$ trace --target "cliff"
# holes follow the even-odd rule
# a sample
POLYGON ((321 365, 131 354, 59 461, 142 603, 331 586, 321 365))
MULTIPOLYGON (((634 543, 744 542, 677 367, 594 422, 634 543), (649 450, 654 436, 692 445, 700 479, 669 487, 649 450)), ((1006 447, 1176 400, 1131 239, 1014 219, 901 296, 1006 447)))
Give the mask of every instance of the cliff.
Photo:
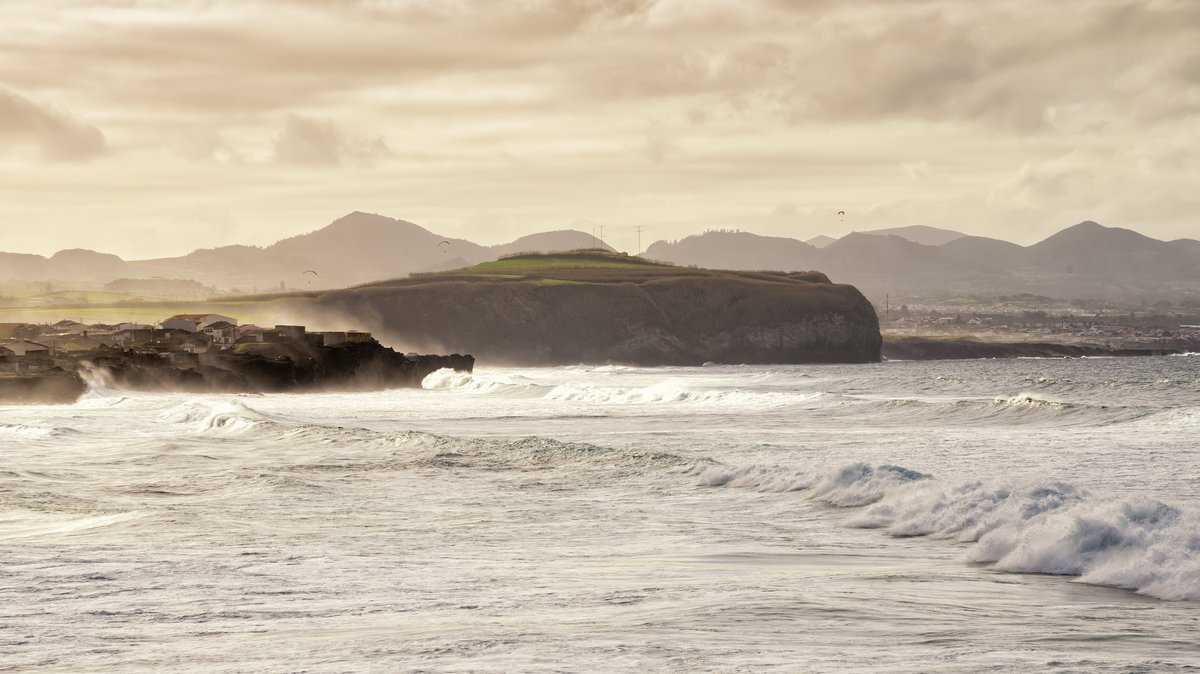
POLYGON ((426 274, 293 300, 298 310, 310 310, 321 316, 350 316, 392 342, 414 348, 468 352, 487 362, 531 366, 585 363, 618 363, 640 365, 697 365, 707 362, 752 363, 870 362, 879 360, 881 343, 877 317, 871 304, 853 286, 834 284, 820 273, 738 272, 676 267, 603 251, 579 251, 565 254, 517 256, 452 272, 426 274))

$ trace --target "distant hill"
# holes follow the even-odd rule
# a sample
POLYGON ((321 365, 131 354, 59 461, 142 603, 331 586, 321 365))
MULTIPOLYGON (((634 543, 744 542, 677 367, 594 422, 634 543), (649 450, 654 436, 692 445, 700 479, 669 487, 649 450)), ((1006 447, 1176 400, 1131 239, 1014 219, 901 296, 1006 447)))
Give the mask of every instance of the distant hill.
POLYGON ((836 241, 838 239, 824 235, 819 235, 807 240, 806 243, 817 248, 823 248, 836 241))
POLYGON ((724 231, 710 231, 703 234, 690 236, 676 242, 655 242, 644 253, 645 258, 677 264, 726 269, 761 270, 796 270, 815 269, 820 256, 818 249, 806 243, 790 238, 763 236, 746 232, 724 231))
POLYGON ((967 235, 959 232, 922 225, 898 227, 867 231, 861 233, 882 236, 897 236, 912 242, 929 246, 940 246, 967 235))
POLYGON ((962 236, 939 246, 942 254, 952 257, 961 264, 974 268, 993 267, 1013 272, 1029 266, 1025 248, 1017 244, 993 238, 973 236, 962 236))
POLYGON ((1066 229, 1028 248, 1010 242, 931 228, 903 228, 853 233, 819 248, 793 240, 741 232, 736 237, 716 231, 674 242, 658 241, 648 249, 647 256, 677 263, 731 269, 821 270, 838 282, 852 283, 874 298, 900 293, 933 297, 1030 293, 1065 299, 1096 298, 1130 300, 1200 293, 1200 242, 1189 239, 1164 242, 1127 230, 1086 222, 1066 229), (895 234, 879 233, 902 230, 913 236, 929 233, 948 240, 940 244, 922 244, 895 234))
POLYGON ((599 249, 615 252, 613 248, 599 241, 592 235, 581 231, 573 230, 558 230, 523 236, 508 244, 497 245, 490 248, 491 256, 498 257, 526 253, 541 253, 587 249, 599 249))
POLYGON ((118 279, 188 279, 219 289, 253 292, 282 287, 297 289, 340 287, 405 276, 410 273, 460 267, 519 252, 548 252, 596 246, 590 234, 572 230, 551 231, 523 237, 511 243, 488 247, 464 239, 444 237, 410 222, 356 211, 312 232, 284 239, 268 247, 232 246, 197 250, 179 257, 126 261, 116 256, 84 250, 64 250, 49 258, 33 255, 0 253, 0 280, 48 281, 85 283, 97 287, 118 279))
MULTIPOLYGON (((823 271, 836 281, 854 284, 873 298, 901 294, 933 298, 970 295, 991 296, 1026 293, 1064 299, 1177 300, 1200 296, 1200 240, 1161 241, 1127 229, 1106 227, 1091 221, 1073 226, 1030 246, 923 226, 856 232, 836 240, 818 236, 809 242, 724 229, 649 245, 644 256, 678 265, 732 270, 823 271)), ((539 253, 597 247, 591 234, 569 229, 527 235, 507 244, 483 246, 464 239, 443 236, 408 221, 355 211, 322 228, 263 247, 233 246, 197 250, 179 257, 129 261, 106 253, 77 249, 63 250, 51 257, 0 252, 0 282, 10 289, 46 291, 70 289, 98 290, 116 279, 167 279, 190 280, 226 293, 326 289, 403 277, 410 273, 444 271, 520 253, 539 253)))
POLYGON ((1170 281, 1191 278, 1200 280, 1200 257, 1188 245, 1179 245, 1157 240, 1127 229, 1104 227, 1095 222, 1087 221, 1066 229, 1028 248, 1031 259, 1048 271, 1069 274, 1078 274, 1096 277, 1112 276, 1138 282, 1151 281, 1170 281))

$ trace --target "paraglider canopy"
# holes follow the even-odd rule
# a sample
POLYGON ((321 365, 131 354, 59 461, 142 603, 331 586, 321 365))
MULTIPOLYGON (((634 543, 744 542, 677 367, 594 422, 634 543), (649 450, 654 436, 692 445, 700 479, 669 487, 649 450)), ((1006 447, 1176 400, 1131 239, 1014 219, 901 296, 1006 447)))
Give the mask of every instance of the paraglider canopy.
POLYGON ((438 245, 439 249, 445 254, 450 244, 450 242, 446 240, 442 240, 438 245))
POLYGON ((839 210, 838 213, 840 220, 844 220, 845 215, 845 211, 843 210, 839 210))

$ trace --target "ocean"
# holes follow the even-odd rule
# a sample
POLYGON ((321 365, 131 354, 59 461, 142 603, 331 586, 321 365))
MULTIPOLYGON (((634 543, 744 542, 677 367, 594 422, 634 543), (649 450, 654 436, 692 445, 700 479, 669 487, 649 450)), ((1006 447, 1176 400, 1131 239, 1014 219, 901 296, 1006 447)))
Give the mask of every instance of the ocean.
POLYGON ((576 367, 435 372, 421 390, 305 395, 199 395, 94 389, 74 406, 0 407, 0 669, 52 671, 382 671, 1166 672, 1200 670, 1200 356, 1159 358, 908 362, 847 366, 576 367))

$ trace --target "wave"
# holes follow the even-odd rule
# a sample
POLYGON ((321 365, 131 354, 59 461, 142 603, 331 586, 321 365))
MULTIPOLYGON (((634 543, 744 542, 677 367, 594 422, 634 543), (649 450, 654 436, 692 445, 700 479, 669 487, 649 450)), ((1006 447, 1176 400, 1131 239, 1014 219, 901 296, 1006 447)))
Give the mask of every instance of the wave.
POLYGON ((916 398, 898 398, 884 399, 862 396, 845 396, 852 399, 868 401, 864 409, 879 420, 894 420, 912 423, 927 420, 942 424, 978 424, 982 423, 1047 424, 1061 425, 1074 424, 1101 425, 1134 421, 1152 414, 1157 410, 1141 407, 1109 406, 1064 401, 1033 393, 1022 392, 1014 396, 987 398, 924 399, 916 398))
POLYGON ((52 513, 29 511, 9 511, 0 521, 0 540, 31 538, 82 533, 97 529, 120 525, 142 519, 148 515, 138 511, 109 514, 90 514, 52 513))
POLYGON ((1162 599, 1200 601, 1200 517, 1146 497, 1105 498, 1063 482, 1005 485, 980 481, 949 486, 927 475, 898 466, 854 463, 824 474, 812 475, 776 467, 699 466, 690 471, 703 485, 740 487, 769 491, 804 491, 808 498, 838 506, 859 508, 845 524, 855 527, 879 529, 898 537, 924 536, 968 543, 967 559, 1003 571, 1077 576, 1081 582, 1123 588, 1162 599))
POLYGON ((544 399, 561 402, 579 402, 605 404, 628 405, 659 403, 723 403, 735 405, 752 405, 761 408, 813 401, 826 395, 822 393, 795 394, 766 392, 754 392, 742 390, 695 390, 669 383, 659 383, 644 387, 624 388, 572 383, 559 384, 545 394, 544 399))
POLYGON ((519 375, 508 375, 497 373, 461 373, 448 368, 442 368, 426 376, 420 386, 427 390, 456 390, 465 392, 486 394, 490 393, 523 391, 538 388, 537 384, 519 375))
POLYGON ((0 437, 12 437, 24 439, 46 439, 74 433, 77 433, 73 429, 65 428, 51 428, 32 426, 21 424, 0 424, 0 437))

